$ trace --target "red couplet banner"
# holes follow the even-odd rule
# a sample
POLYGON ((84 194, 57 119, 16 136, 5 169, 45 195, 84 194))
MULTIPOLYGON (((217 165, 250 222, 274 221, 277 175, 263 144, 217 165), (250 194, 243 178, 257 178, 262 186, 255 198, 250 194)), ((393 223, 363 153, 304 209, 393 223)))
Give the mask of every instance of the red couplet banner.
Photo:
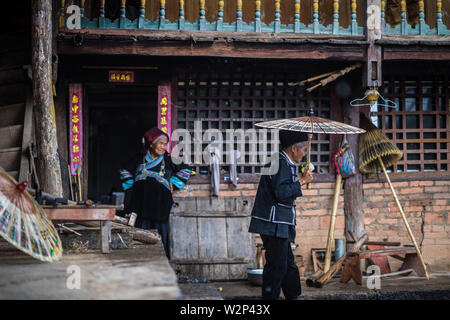
MULTIPOLYGON (((170 138, 171 132, 171 89, 170 85, 159 85, 158 88, 158 126, 163 132, 167 133, 170 138)), ((170 153, 171 149, 171 145, 169 140, 168 149, 167 149, 170 153)))
POLYGON ((71 174, 75 175, 79 172, 81 173, 82 160, 83 148, 83 141, 82 108, 83 102, 82 87, 82 83, 70 83, 69 86, 69 100, 70 98, 69 106, 70 110, 69 111, 69 134, 70 142, 69 140, 70 152, 70 166, 71 174))

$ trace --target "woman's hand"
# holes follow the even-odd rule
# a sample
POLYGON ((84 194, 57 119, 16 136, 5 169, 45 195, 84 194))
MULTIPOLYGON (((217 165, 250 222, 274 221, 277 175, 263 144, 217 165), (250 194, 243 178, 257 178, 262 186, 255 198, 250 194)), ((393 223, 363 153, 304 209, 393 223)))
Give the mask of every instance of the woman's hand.
POLYGON ((173 185, 170 181, 170 185, 171 191, 173 194, 173 185))

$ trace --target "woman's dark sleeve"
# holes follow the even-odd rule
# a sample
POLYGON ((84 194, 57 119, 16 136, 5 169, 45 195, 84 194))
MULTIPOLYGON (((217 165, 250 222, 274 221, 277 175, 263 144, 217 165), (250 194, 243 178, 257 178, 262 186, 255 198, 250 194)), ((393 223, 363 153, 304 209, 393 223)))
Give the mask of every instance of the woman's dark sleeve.
POLYGON ((182 189, 187 181, 188 181, 192 173, 191 167, 183 163, 177 164, 174 163, 170 155, 166 155, 166 163, 170 166, 171 170, 171 174, 170 181, 177 189, 182 189))
POLYGON ((120 173, 120 178, 122 185, 122 186, 125 191, 129 189, 133 186, 134 182, 134 176, 138 163, 138 155, 131 157, 126 161, 121 164, 121 167, 119 171, 120 173))

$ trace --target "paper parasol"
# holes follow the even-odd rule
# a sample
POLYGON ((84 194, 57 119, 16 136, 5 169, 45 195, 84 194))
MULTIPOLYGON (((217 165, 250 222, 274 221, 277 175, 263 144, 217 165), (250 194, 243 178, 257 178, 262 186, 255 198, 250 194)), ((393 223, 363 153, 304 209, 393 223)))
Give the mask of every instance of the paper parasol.
POLYGON ((0 235, 10 243, 22 251, 39 260, 50 262, 58 260, 62 255, 62 251, 61 241, 55 228, 41 207, 35 201, 26 190, 27 182, 23 182, 19 184, 3 170, 0 167, 0 235))
POLYGON ((359 128, 343 123, 319 117, 314 116, 314 110, 311 108, 308 116, 296 118, 280 119, 268 121, 255 124, 256 126, 265 128, 274 129, 297 131, 308 133, 308 147, 307 166, 309 166, 312 134, 316 133, 329 134, 354 134, 365 133, 364 129, 359 128))

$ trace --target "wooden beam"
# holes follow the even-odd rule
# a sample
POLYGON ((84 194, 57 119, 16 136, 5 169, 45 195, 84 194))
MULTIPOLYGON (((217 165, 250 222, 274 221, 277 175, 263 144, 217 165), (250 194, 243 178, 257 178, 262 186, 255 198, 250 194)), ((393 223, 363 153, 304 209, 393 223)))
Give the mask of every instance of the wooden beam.
POLYGON ((383 60, 405 60, 405 57, 408 57, 408 60, 440 60, 438 61, 450 60, 450 49, 446 48, 441 48, 437 47, 435 48, 413 47, 384 47, 383 52, 383 60))
POLYGON ((40 183, 42 190, 56 196, 62 197, 62 185, 59 156, 57 152, 58 148, 54 108, 53 104, 51 68, 52 50, 51 42, 52 40, 52 0, 32 0, 32 66, 33 88, 33 101, 35 116, 35 122, 38 160, 37 166, 40 183))
POLYGON ((87 221, 91 220, 96 221, 113 221, 115 216, 116 208, 96 208, 86 209, 52 208, 46 208, 45 211, 48 216, 51 220, 62 221, 87 221))

